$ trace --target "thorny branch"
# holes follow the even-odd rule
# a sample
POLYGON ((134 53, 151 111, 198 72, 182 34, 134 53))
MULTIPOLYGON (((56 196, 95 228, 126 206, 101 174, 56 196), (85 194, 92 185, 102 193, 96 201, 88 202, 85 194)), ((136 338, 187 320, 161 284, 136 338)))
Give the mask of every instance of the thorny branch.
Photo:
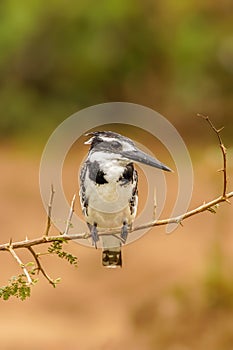
POLYGON ((53 285, 55 287, 56 284, 54 280, 52 279, 51 279, 42 266, 40 262, 38 253, 37 253, 33 250, 32 246, 29 246, 28 249, 32 255, 36 263, 37 267, 37 271, 38 273, 41 272, 46 279, 47 279, 49 283, 53 285))
MULTIPOLYGON (((54 286, 56 286, 57 281, 50 278, 40 263, 39 256, 44 254, 36 253, 33 247, 44 244, 50 244, 67 242, 72 240, 87 239, 91 237, 89 232, 86 232, 74 234, 69 234, 69 229, 71 225, 72 217, 74 212, 75 196, 74 194, 71 204, 65 230, 63 234, 55 235, 49 235, 52 222, 51 223, 52 206, 55 192, 53 186, 51 186, 51 193, 48 208, 47 226, 46 227, 45 233, 42 237, 31 239, 26 238, 25 240, 17 242, 12 242, 12 240, 8 243, 0 244, 0 251, 9 251, 21 268, 26 278, 28 286, 34 283, 26 267, 15 252, 16 249, 25 248, 30 252, 34 259, 38 273, 41 272, 48 282, 54 286)), ((210 117, 198 114, 198 117, 200 117, 207 121, 211 128, 217 136, 223 159, 223 167, 221 170, 223 173, 223 187, 221 196, 199 206, 194 209, 175 217, 159 220, 155 219, 154 214, 152 221, 133 227, 130 232, 132 232, 147 228, 175 223, 182 224, 183 220, 195 215, 206 211, 215 212, 218 205, 223 202, 227 202, 230 203, 229 199, 233 197, 233 192, 227 192, 227 151, 224 145, 220 134, 223 128, 217 130, 209 118, 210 117)), ((99 233, 99 236, 106 235, 116 235, 120 234, 120 230, 118 231, 114 230, 114 232, 109 230, 99 233)), ((156 210, 156 194, 154 194, 154 203, 153 214, 156 210)), ((120 235, 116 237, 120 239, 120 235)), ((67 253, 64 253, 67 257, 67 253)))
POLYGON ((75 194, 72 199, 72 200, 69 213, 68 218, 66 223, 66 227, 64 233, 64 235, 68 235, 68 232, 70 227, 72 223, 72 218, 74 211, 74 207, 76 196, 76 194, 75 194))
POLYGON ((50 228, 51 228, 51 221, 52 207, 54 196, 55 193, 53 185, 51 185, 51 191, 50 198, 48 206, 48 207, 47 224, 45 234, 45 236, 48 236, 50 228))
POLYGON ((227 157, 227 152, 226 148, 223 143, 220 134, 224 127, 217 129, 216 128, 211 121, 208 116, 205 116, 201 114, 197 114, 197 116, 202 118, 206 120, 212 129, 216 134, 218 138, 220 148, 221 148, 222 155, 223 161, 223 168, 218 171, 223 171, 223 188, 222 197, 226 197, 227 185, 227 160, 226 155, 227 157))
POLYGON ((27 281, 28 285, 34 284, 33 283, 33 282, 29 273, 27 269, 23 263, 14 250, 11 245, 8 248, 8 250, 17 262, 19 265, 21 269, 22 267, 23 272, 26 277, 28 282, 27 281))

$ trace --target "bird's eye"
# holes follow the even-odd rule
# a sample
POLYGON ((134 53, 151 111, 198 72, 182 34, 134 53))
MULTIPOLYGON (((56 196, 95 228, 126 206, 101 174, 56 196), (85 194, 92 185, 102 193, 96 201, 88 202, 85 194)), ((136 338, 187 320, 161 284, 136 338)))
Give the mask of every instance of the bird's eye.
POLYGON ((117 141, 112 141, 111 143, 111 147, 115 149, 120 149, 121 147, 121 143, 117 141))

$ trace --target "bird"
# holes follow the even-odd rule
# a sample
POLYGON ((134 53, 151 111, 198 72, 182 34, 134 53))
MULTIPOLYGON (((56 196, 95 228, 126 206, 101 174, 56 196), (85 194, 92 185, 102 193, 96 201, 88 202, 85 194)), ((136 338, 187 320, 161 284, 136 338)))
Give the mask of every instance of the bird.
POLYGON ((134 141, 127 137, 112 131, 96 131, 85 134, 90 138, 84 143, 90 146, 87 156, 81 167, 80 174, 80 188, 79 193, 82 212, 90 232, 92 244, 96 249, 100 243, 103 250, 102 255, 102 265, 106 267, 122 267, 122 260, 121 247, 126 241, 136 216, 138 203, 138 174, 134 162, 141 163, 166 171, 172 170, 155 158, 144 152, 135 145, 134 141), (113 233, 106 235, 100 233, 103 231, 113 233), (121 232, 118 236, 115 232, 121 232))

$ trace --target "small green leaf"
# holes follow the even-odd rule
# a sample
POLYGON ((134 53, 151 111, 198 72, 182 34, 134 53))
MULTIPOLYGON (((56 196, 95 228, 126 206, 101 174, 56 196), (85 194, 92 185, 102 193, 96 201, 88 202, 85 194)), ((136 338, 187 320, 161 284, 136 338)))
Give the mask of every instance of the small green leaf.
MULTIPOLYGON (((8 285, 0 287, 0 298, 3 298, 3 300, 7 300, 12 296, 13 296, 22 300, 24 300, 29 297, 30 297, 31 293, 31 286, 28 285, 28 281, 25 275, 21 274, 17 276, 12 276, 10 280, 9 281, 8 285)), ((39 279, 36 279, 32 278, 32 283, 33 285, 37 283, 39 279)), ((35 269, 29 270, 29 274, 32 276, 34 273, 35 269)))
POLYGON ((77 266, 77 257, 67 252, 63 251, 63 244, 64 242, 67 243, 66 239, 65 241, 64 239, 61 243, 60 239, 59 241, 55 241, 49 246, 48 251, 50 254, 54 254, 58 255, 59 258, 65 259, 72 265, 77 266))

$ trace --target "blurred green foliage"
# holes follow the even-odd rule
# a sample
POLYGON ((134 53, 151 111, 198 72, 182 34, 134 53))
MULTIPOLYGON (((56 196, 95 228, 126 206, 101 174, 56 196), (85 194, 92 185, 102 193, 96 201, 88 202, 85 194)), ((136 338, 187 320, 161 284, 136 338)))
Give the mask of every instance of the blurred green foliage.
POLYGON ((228 1, 180 1, 104 0, 100 2, 85 0, 52 0, 46 3, 39 0, 1 0, 0 5, 0 87, 0 133, 2 138, 7 137, 37 135, 51 131, 59 122, 80 109, 94 104, 112 101, 126 101, 146 105, 155 109, 191 132, 193 137, 191 117, 199 112, 208 113, 227 127, 229 136, 232 132, 231 111, 232 113, 233 68, 232 4, 228 1))

